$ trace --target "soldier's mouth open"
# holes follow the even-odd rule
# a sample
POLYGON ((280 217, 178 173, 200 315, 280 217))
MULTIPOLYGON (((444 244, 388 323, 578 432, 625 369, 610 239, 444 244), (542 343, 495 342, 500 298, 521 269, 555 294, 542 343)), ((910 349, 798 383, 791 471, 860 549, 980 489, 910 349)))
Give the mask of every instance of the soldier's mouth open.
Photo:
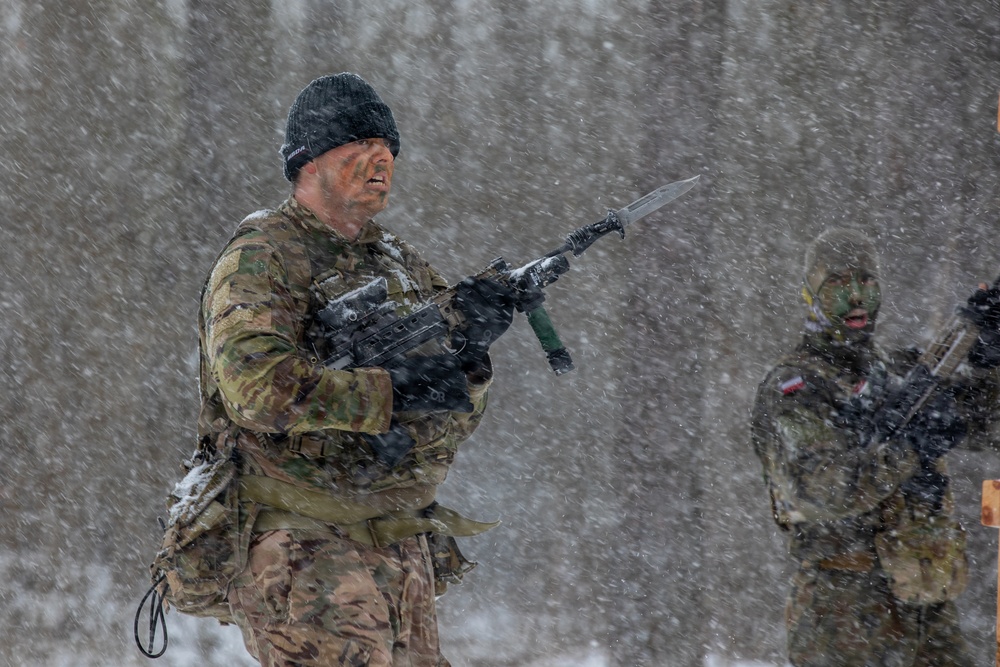
POLYGON ((868 315, 866 311, 862 310, 852 310, 844 319, 846 326, 852 329, 860 329, 865 327, 868 322, 868 315))

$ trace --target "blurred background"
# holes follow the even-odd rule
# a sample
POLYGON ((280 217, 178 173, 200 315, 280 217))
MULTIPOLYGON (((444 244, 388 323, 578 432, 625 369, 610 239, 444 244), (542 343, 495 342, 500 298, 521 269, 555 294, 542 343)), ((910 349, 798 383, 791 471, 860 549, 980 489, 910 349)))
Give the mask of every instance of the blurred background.
MULTIPOLYGON (((576 361, 575 373, 554 377, 523 317, 496 346, 497 377, 487 420, 463 450, 441 500, 500 526, 462 546, 480 567, 440 600, 443 641, 452 664, 485 667, 777 666, 784 663, 783 607, 789 568, 747 433, 752 395, 769 364, 798 341, 803 314, 798 292, 805 246, 828 225, 852 224, 870 230, 883 253, 883 345, 924 345, 979 281, 996 278, 1000 261, 1000 137, 996 129, 1000 68, 1000 12, 996 1, 573 0, 281 0, 0 0, 0 313, 0 665, 149 665, 132 643, 132 621, 160 535, 155 521, 195 442, 198 293, 211 262, 241 218, 288 195, 277 153, 288 107, 297 92, 316 76, 349 69, 371 81, 394 112, 403 139, 391 203, 379 220, 414 244, 454 282, 501 255, 517 266, 559 245, 567 233, 667 182, 700 175, 698 187, 616 238, 599 241, 547 292, 549 312, 576 361)), ((971 534, 972 582, 959 607, 979 664, 991 664, 995 644, 997 532, 979 524, 980 482, 1000 476, 1000 453, 950 453, 962 518, 971 534)), ((170 647, 156 665, 250 665, 235 628, 170 613, 170 647)))

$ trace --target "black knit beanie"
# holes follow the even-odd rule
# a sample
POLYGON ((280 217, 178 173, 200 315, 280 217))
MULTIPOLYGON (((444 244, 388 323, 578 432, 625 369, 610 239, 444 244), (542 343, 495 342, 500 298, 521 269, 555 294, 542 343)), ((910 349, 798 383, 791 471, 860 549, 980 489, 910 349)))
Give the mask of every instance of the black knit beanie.
POLYGON ((391 111, 369 84, 356 74, 342 73, 316 79, 300 92, 289 111, 286 125, 285 142, 280 149, 285 178, 291 182, 303 165, 333 148, 361 139, 382 138, 388 140, 391 153, 395 158, 400 148, 399 134, 391 111))

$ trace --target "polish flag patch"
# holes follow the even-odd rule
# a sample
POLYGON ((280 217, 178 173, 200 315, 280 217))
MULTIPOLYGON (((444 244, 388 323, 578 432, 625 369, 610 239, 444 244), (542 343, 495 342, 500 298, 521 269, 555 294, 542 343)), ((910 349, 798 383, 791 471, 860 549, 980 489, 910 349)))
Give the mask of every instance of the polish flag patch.
POLYGON ((805 387, 804 379, 800 376, 797 376, 784 382, 780 383, 779 388, 783 394, 788 395, 805 387))

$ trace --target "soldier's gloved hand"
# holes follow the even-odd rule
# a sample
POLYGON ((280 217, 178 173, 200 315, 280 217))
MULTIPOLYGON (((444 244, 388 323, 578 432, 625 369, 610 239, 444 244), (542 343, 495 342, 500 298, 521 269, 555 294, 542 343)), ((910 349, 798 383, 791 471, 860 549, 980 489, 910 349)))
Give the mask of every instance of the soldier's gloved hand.
POLYGON ((445 411, 472 412, 474 407, 470 400, 465 372, 461 368, 460 362, 455 355, 447 354, 428 356, 416 356, 408 358, 399 364, 387 369, 390 375, 393 391, 393 412, 414 411, 445 411))
POLYGON ((375 453, 379 460, 391 468, 398 464, 403 458, 416 444, 405 427, 393 419, 387 432, 383 434, 364 434, 363 437, 375 453))
POLYGON ((978 368, 985 369, 993 369, 1000 366, 1000 331, 995 330, 981 329, 977 340, 968 354, 969 363, 978 368))
POLYGON ((962 313, 980 328, 996 328, 1000 321, 1000 286, 986 286, 984 282, 967 300, 966 307, 962 309, 962 313))
POLYGON ((498 281, 492 279, 468 277, 456 287, 455 305, 466 318, 466 325, 458 332, 464 340, 459 347, 458 357, 467 371, 483 360, 491 344, 507 331, 512 322, 515 305, 515 294, 510 288, 498 281))
POLYGON ((959 414, 957 403, 949 392, 940 392, 927 403, 902 430, 902 434, 919 456, 923 465, 935 461, 956 446, 966 435, 966 425, 959 414))
POLYGON ((994 286, 988 287, 984 284, 968 299, 966 307, 962 309, 962 313, 974 324, 980 329, 978 339, 968 356, 969 362, 974 366, 979 368, 990 369, 1000 366, 1000 287, 994 286))

